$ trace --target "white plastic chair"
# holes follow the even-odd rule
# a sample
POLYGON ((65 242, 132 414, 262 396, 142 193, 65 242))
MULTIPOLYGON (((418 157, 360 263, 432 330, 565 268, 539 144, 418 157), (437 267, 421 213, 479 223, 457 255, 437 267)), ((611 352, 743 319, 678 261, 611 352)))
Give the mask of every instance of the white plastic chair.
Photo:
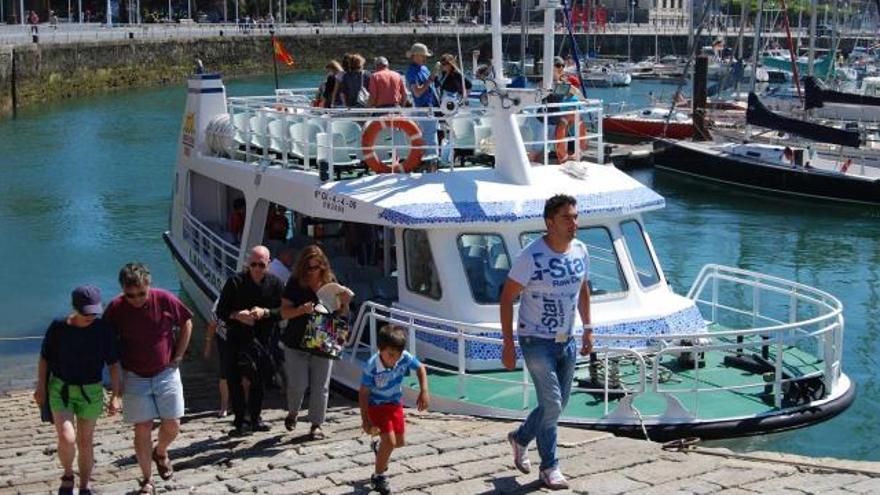
POLYGON ((475 123, 473 119, 469 117, 452 118, 450 121, 452 132, 454 139, 453 146, 457 149, 474 149, 476 144, 475 127, 475 123))
POLYGON ((233 123, 235 131, 235 139, 239 144, 243 145, 249 141, 250 117, 247 113, 236 113, 232 115, 233 123))
POLYGON ((258 111, 255 116, 250 116, 249 125, 251 140, 251 145, 256 147, 264 151, 268 146, 268 128, 269 120, 268 115, 264 112, 258 111))
POLYGON ((321 132, 320 127, 308 122, 301 122, 292 125, 290 128, 292 138, 291 141, 291 154, 296 157, 302 160, 305 165, 308 165, 309 161, 317 157, 317 134, 321 132))
POLYGON ((290 141, 290 126, 283 117, 269 122, 268 126, 269 140, 269 150, 276 153, 280 154, 283 163, 286 164, 288 153, 291 148, 290 141))

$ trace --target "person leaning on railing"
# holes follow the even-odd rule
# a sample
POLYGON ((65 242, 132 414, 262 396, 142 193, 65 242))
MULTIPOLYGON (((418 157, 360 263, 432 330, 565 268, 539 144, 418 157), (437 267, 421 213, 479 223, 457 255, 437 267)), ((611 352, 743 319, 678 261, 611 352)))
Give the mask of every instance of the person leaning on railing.
POLYGON ((91 285, 76 287, 72 294, 73 313, 65 317, 53 320, 46 332, 42 344, 38 366, 38 378, 34 398, 39 407, 45 410, 47 406, 56 430, 58 454, 64 472, 58 491, 59 495, 74 495, 73 459, 78 455, 79 491, 80 495, 90 495, 89 482, 94 465, 93 438, 96 423, 104 408, 104 391, 102 381, 103 366, 108 364, 112 385, 112 395, 106 411, 111 416, 121 409, 121 376, 115 330, 101 317, 102 309, 100 289, 91 285))

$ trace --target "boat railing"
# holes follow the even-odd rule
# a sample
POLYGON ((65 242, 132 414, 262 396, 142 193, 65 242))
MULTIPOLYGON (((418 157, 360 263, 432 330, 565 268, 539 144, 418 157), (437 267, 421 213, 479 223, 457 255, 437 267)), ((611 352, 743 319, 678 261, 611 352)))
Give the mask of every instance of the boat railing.
MULTIPOLYGON (((717 392, 749 393, 758 389, 772 396, 772 404, 776 409, 784 407, 783 399, 792 382, 811 379, 820 380, 824 388, 817 400, 835 393, 841 371, 844 322, 841 303, 831 295, 806 285, 750 271, 708 264, 700 273, 688 295, 699 307, 708 324, 706 332, 645 335, 617 334, 602 330, 634 321, 606 321, 596 324, 594 352, 598 353, 598 387, 574 386, 573 390, 602 397, 606 416, 619 406, 614 401, 622 391, 608 386, 623 361, 629 362, 628 382, 621 381, 623 394, 634 396, 648 392, 659 394, 675 405, 664 414, 698 417, 702 405, 717 400, 717 392), (759 356, 767 369, 743 373, 732 383, 714 383, 702 373, 700 364, 710 352, 718 356, 759 356), (683 374, 688 374, 688 385, 680 385, 683 374), (669 367, 671 359, 679 364, 669 367), (681 356, 691 356, 682 362, 681 356)), ((457 342, 456 363, 429 363, 428 368, 437 373, 458 376, 458 396, 465 399, 468 380, 496 382, 522 388, 522 408, 528 408, 532 390, 527 369, 523 366, 518 372, 500 376, 468 369, 468 343, 502 345, 499 329, 427 315, 368 301, 361 305, 344 359, 355 361, 375 352, 377 331, 384 324, 400 325, 409 332, 408 350, 418 357, 417 335, 422 334, 448 338, 457 342)), ((614 419, 636 424, 643 419, 638 412, 625 408, 614 412, 614 419)), ((580 358, 579 367, 597 365, 588 358, 580 358)))
MULTIPOLYGON (((236 149, 229 153, 233 158, 255 164, 321 172, 322 179, 340 178, 342 173, 366 169, 365 163, 372 159, 391 170, 398 170, 398 164, 406 163, 411 153, 420 152, 419 164, 431 163, 440 168, 453 169, 466 163, 490 164, 495 150, 491 113, 488 108, 470 105, 445 110, 418 108, 323 108, 312 106, 310 99, 314 89, 280 90, 272 97, 229 97, 227 105, 235 135, 236 149)), ((601 127, 603 108, 592 102, 565 102, 525 106, 516 114, 525 149, 531 161, 547 165, 559 160, 580 159, 589 151, 600 162, 604 161, 601 127)))
MULTIPOLYGON (((239 248, 223 236, 224 232, 218 232, 219 228, 213 229, 200 221, 188 211, 183 212, 183 239, 188 249, 186 254, 200 274, 219 290, 222 286, 223 282, 236 273, 240 254, 239 248)), ((233 234, 225 233, 228 237, 233 234)))

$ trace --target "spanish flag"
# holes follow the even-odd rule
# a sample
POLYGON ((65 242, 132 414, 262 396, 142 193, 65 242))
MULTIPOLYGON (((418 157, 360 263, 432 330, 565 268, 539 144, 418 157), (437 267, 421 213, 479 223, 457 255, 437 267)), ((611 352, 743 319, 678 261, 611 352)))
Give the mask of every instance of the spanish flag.
POLYGON ((295 61, 294 59, 278 39, 273 39, 274 51, 275 59, 280 62, 286 65, 291 66, 295 65, 295 61))

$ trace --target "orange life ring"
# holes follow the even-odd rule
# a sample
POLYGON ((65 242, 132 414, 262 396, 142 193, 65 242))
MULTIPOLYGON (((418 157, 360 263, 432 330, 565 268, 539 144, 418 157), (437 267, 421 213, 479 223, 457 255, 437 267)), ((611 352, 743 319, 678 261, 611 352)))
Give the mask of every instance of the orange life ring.
POLYGON ((377 173, 385 173, 394 172, 393 167, 384 164, 376 155, 374 148, 379 133, 384 129, 391 129, 398 130, 406 134, 412 147, 402 167, 405 172, 410 172, 420 165, 424 151, 425 141, 418 125, 412 121, 401 117, 392 117, 374 120, 367 125, 362 136, 362 144, 364 156, 364 161, 370 169, 377 173))
MULTIPOLYGON (((570 116, 564 116, 559 119, 555 129, 555 137, 556 143, 555 148, 558 163, 563 163, 574 156, 568 154, 568 148, 569 141, 564 140, 568 138, 569 130, 574 121, 574 115, 570 116)), ((579 128, 580 150, 586 150, 588 143, 586 122, 581 118, 579 128)))

